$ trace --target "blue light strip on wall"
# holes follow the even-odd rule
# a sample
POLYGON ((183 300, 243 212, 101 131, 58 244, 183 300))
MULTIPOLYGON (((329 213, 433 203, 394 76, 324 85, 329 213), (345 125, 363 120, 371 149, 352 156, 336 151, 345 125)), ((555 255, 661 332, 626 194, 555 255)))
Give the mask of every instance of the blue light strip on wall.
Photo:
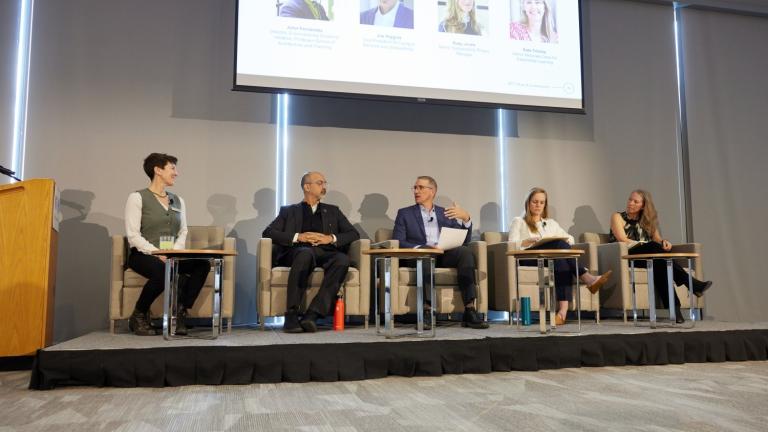
POLYGON ((290 98, 288 93, 277 94, 276 109, 277 118, 276 121, 276 164, 275 168, 276 178, 276 207, 275 212, 279 212, 280 207, 287 204, 287 154, 289 146, 289 137, 288 133, 289 117, 289 108, 290 98))
POLYGON ((281 184, 281 178, 280 174, 281 170, 281 137, 282 131, 281 127, 282 117, 282 95, 278 93, 275 97, 276 110, 275 108, 276 118, 276 125, 275 132, 276 130, 275 143, 275 195, 275 214, 277 215, 279 212, 281 200, 280 186, 281 184))
POLYGON ((282 198, 281 205, 287 205, 287 191, 288 189, 287 185, 288 165, 287 161, 288 159, 287 155, 289 150, 289 129, 290 95, 286 93, 283 96, 283 137, 282 141, 283 153, 283 164, 281 173, 282 175, 282 198))
POLYGON ((34 0, 20 0, 19 15, 19 27, 16 66, 16 76, 13 132, 11 169, 16 172, 17 177, 24 178, 24 166, 27 118, 27 104, 29 89, 28 80, 32 37, 31 36, 34 0))
POLYGON ((682 5, 678 2, 674 2, 674 27, 677 87, 678 92, 677 145, 678 188, 680 200, 681 227, 684 241, 688 243, 694 242, 692 214, 692 206, 689 153, 687 119, 684 49, 682 34, 683 28, 682 5))
POLYGON ((497 109, 497 148, 499 168, 499 197, 500 219, 499 231, 505 231, 508 225, 507 220, 507 175, 506 171, 507 165, 506 136, 506 126, 504 120, 504 109, 497 109))

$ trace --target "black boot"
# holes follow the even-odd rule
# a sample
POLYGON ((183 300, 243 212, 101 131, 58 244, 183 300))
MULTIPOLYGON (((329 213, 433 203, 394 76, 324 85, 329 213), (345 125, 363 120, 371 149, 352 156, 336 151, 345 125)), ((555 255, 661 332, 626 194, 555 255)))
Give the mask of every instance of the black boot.
POLYGON ((693 290, 694 295, 698 297, 702 297, 705 291, 709 289, 712 285, 712 281, 702 281, 694 280, 694 286, 692 292, 693 290))
POLYGON ((317 326, 316 322, 319 317, 317 313, 309 309, 300 322, 300 325, 304 332, 313 333, 317 331, 317 326))
POLYGON ((155 329, 151 327, 150 322, 149 316, 149 312, 140 312, 135 309, 129 319, 129 328, 135 335, 144 336, 153 336, 157 334, 155 329))
POLYGON ((469 307, 464 310, 462 326, 471 328, 476 329, 486 329, 489 327, 488 323, 484 321, 474 307, 469 307))
POLYGON ((298 316, 298 312, 293 309, 289 310, 285 313, 283 331, 287 333, 302 333, 303 331, 299 323, 298 316))
POLYGON ((175 333, 176 335, 185 336, 188 334, 188 329, 186 323, 187 314, 187 310, 185 307, 181 306, 178 311, 176 318, 176 324, 175 333))

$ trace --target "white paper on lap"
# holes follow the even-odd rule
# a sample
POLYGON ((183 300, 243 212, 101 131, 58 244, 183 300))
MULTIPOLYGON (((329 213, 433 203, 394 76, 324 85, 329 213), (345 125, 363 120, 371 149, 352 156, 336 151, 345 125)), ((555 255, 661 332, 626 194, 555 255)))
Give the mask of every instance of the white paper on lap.
POLYGON ((441 230, 440 235, 438 241, 437 248, 444 250, 448 250, 456 248, 463 245, 466 238, 467 233, 467 229, 460 229, 444 227, 441 230))

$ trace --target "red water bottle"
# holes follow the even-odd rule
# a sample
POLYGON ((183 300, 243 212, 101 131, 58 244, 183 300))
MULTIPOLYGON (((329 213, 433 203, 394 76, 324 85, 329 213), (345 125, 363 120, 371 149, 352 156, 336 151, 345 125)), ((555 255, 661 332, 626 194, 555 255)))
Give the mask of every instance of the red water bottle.
POLYGON ((333 331, 344 331, 344 326, 345 308, 344 301, 342 297, 338 297, 335 307, 333 323, 333 331))

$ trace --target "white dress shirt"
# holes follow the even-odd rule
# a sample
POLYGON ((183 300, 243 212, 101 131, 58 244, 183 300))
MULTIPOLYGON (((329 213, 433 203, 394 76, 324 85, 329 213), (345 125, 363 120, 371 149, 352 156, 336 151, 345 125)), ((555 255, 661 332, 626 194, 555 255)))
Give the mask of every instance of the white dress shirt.
POLYGON ((433 247, 437 245, 439 240, 439 230, 440 230, 434 205, 431 210, 427 210, 423 205, 419 205, 426 235, 426 245, 433 247))
MULTIPOLYGON (((152 244, 141 235, 142 198, 140 193, 134 192, 128 196, 125 209, 125 224, 126 236, 130 246, 145 254, 150 254, 159 248, 152 244)), ((186 213, 184 200, 180 197, 176 196, 179 200, 180 218, 180 230, 176 235, 176 239, 173 248, 175 250, 180 250, 185 248, 186 237, 188 231, 186 219, 186 213)), ((169 207, 158 200, 158 201, 167 211, 169 207)))
POLYGON ((525 240, 530 239, 539 239, 549 237, 566 237, 569 244, 574 245, 574 238, 569 234, 553 219, 549 218, 540 220, 536 224, 539 232, 532 232, 522 217, 515 217, 512 222, 509 229, 509 241, 520 243, 525 240))

